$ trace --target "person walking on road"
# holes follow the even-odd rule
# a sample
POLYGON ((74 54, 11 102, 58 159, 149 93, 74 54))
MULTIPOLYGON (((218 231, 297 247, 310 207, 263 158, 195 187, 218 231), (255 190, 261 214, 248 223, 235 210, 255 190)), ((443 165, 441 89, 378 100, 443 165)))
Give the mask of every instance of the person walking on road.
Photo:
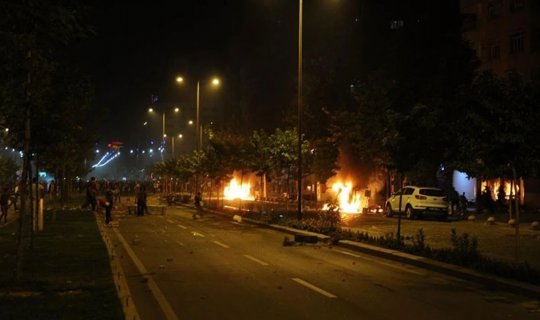
POLYGON ((202 200, 201 193, 199 192, 197 192, 194 198, 194 203, 196 211, 193 213, 192 218, 195 219, 198 217, 202 217, 202 200))
POLYGON ((106 199, 105 206, 105 224, 109 224, 111 220, 111 213, 113 206, 113 192, 109 189, 108 189, 105 194, 105 201, 106 199))
POLYGON ((95 177, 91 177, 90 181, 87 183, 86 188, 86 198, 84 203, 82 206, 83 210, 89 206, 87 205, 91 205, 92 211, 95 212, 96 211, 97 203, 97 184, 95 180, 95 177))

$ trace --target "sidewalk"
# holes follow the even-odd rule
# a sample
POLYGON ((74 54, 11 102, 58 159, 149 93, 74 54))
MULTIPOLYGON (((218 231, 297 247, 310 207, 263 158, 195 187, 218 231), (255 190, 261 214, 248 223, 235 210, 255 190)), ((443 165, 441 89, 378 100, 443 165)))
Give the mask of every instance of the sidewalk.
MULTIPOLYGON (((507 223, 508 217, 503 215, 494 215, 495 223, 491 224, 487 223, 488 214, 478 214, 475 221, 457 220, 446 222, 427 220, 401 220, 401 235, 408 239, 413 239, 421 228, 425 236, 425 243, 433 248, 451 248, 450 231, 454 228, 458 234, 466 233, 477 238, 479 252, 485 256, 509 262, 526 262, 535 269, 540 270, 540 231, 531 229, 531 222, 521 222, 519 228, 519 237, 516 236, 516 229, 507 223)), ((365 232, 375 236, 383 236, 387 234, 396 234, 398 221, 397 217, 390 218, 379 216, 364 215, 352 219, 343 227, 352 231, 365 232)), ((528 217, 531 221, 535 217, 528 217)))

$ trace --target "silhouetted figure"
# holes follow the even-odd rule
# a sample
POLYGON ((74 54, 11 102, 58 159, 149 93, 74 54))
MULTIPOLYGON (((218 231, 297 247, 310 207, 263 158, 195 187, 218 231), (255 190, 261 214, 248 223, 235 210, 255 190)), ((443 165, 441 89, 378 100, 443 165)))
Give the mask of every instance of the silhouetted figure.
POLYGON ((137 205, 137 216, 143 216, 145 211, 147 210, 147 203, 146 205, 147 199, 147 192, 146 194, 145 186, 140 186, 136 197, 137 205))
POLYGON ((111 213, 113 206, 113 192, 109 189, 108 189, 105 194, 105 201, 106 199, 105 206, 105 224, 109 224, 109 223, 111 220, 111 213))
POLYGON ((483 205, 485 209, 487 209, 489 214, 493 214, 494 212, 494 201, 491 194, 491 190, 489 186, 486 186, 483 193, 482 198, 483 205))
POLYGON ((197 192, 194 198, 194 203, 196 211, 195 211, 192 216, 195 220, 198 216, 202 216, 202 207, 201 203, 202 199, 201 194, 200 192, 197 192))

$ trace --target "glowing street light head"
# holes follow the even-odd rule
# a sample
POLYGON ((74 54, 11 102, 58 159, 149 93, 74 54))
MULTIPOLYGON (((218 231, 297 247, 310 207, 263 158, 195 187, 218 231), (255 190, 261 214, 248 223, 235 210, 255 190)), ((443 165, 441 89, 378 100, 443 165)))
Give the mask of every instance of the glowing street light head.
POLYGON ((163 138, 166 138, 167 136, 167 134, 163 134, 163 138))
POLYGON ((154 111, 154 109, 150 107, 148 110, 148 112, 153 113, 154 111))
POLYGON ((175 114, 176 113, 180 112, 180 108, 179 107, 175 107, 174 110, 175 114))
POLYGON ((176 82, 179 83, 183 83, 184 81, 183 77, 179 76, 177 77, 176 78, 176 82))
POLYGON ((193 125, 193 120, 189 120, 188 123, 189 125, 193 125))
POLYGON ((212 81, 212 85, 216 86, 220 85, 220 80, 217 78, 213 78, 212 81))
POLYGON ((178 134, 178 138, 183 138, 183 134, 178 134))

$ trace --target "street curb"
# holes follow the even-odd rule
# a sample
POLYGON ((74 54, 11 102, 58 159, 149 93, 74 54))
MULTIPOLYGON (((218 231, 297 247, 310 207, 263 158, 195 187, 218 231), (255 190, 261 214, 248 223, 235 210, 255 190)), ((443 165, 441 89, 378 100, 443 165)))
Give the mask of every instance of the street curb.
POLYGON ((104 242, 109 258, 110 268, 117 294, 123 309, 125 319, 134 320, 141 319, 132 297, 129 287, 127 283, 127 279, 123 269, 117 257, 114 246, 108 234, 105 230, 106 227, 103 221, 103 215, 99 214, 95 214, 97 226, 103 242, 104 242))
MULTIPOLYGON (((459 266, 446 263, 423 257, 410 254, 399 251, 362 243, 348 240, 340 240, 335 246, 346 248, 351 250, 368 254, 412 265, 469 281, 473 281, 488 286, 496 286, 512 292, 522 294, 535 299, 540 299, 540 286, 533 285, 526 283, 496 276, 483 274, 473 270, 459 266)), ((270 224, 249 218, 242 217, 242 221, 261 226, 281 231, 290 234, 298 234, 316 236, 322 242, 326 242, 331 239, 329 236, 313 232, 293 228, 280 225, 270 224)), ((230 214, 208 209, 204 210, 218 215, 231 218, 230 214)))

